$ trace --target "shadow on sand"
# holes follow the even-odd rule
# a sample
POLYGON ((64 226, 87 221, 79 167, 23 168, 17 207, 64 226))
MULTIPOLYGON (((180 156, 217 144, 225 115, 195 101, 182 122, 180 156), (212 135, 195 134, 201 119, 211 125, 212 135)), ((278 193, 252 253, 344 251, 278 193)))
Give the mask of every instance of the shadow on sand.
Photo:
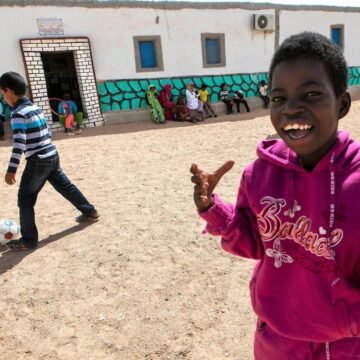
POLYGON ((72 234, 82 230, 87 227, 94 223, 83 223, 75 225, 70 228, 64 230, 49 236, 43 240, 39 241, 37 249, 26 251, 16 251, 8 250, 5 246, 1 246, 0 251, 0 275, 6 272, 18 264, 27 256, 47 245, 53 242, 64 238, 72 234))

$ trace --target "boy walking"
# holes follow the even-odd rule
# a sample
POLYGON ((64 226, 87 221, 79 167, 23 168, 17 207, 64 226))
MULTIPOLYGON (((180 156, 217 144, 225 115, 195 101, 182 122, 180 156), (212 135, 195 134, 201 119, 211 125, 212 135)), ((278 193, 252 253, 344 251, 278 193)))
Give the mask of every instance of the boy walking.
POLYGON ((51 140, 51 134, 41 109, 35 105, 25 96, 26 84, 23 78, 15 72, 7 72, 0 77, 0 92, 8 104, 14 109, 11 115, 11 126, 13 133, 13 150, 5 178, 5 182, 9 185, 13 185, 16 181, 15 176, 23 152, 27 162, 21 180, 18 195, 18 204, 20 212, 21 239, 11 241, 6 245, 13 250, 27 250, 36 248, 38 241, 38 233, 36 225, 34 208, 38 194, 47 181, 82 213, 76 220, 80 222, 98 220, 100 215, 95 208, 66 176, 60 166, 59 156, 56 149, 51 140))

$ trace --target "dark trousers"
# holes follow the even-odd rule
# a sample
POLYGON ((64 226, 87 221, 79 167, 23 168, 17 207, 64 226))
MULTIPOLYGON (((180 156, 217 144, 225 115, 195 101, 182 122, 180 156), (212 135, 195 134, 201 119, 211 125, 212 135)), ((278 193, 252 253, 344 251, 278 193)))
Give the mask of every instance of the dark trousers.
POLYGON ((237 112, 240 113, 240 105, 241 103, 244 104, 245 108, 246 108, 247 112, 251 112, 250 111, 247 101, 244 99, 234 99, 235 105, 236 103, 237 112))
POLYGON ((34 208, 39 192, 47 181, 66 199, 72 203, 78 210, 85 214, 91 214, 95 209, 93 205, 89 203, 82 193, 78 190, 76 186, 72 184, 61 169, 58 154, 45 159, 40 159, 35 155, 28 159, 21 179, 18 195, 18 204, 20 212, 20 224, 22 237, 26 246, 32 248, 37 246, 38 238, 38 233, 35 221, 35 213, 34 208))
POLYGON ((209 101, 205 102, 204 101, 203 107, 204 114, 205 112, 207 116, 216 115, 214 111, 209 102, 209 101))
POLYGON ((266 96, 260 95, 261 100, 262 99, 264 106, 265 109, 268 107, 270 100, 268 96, 266 96))
POLYGON ((231 114, 233 112, 232 107, 232 102, 229 100, 222 100, 222 103, 223 101, 226 105, 227 109, 227 114, 231 114))

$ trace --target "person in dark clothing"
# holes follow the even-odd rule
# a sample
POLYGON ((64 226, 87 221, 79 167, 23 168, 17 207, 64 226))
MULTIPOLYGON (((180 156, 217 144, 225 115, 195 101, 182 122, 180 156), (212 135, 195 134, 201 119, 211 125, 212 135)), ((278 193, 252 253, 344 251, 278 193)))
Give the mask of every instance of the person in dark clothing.
POLYGON ((241 89, 234 95, 233 100, 236 105, 237 111, 239 114, 240 112, 240 104, 243 104, 248 112, 250 112, 250 109, 247 102, 244 97, 242 90, 241 89))
POLYGON ((225 83, 224 82, 221 86, 221 90, 219 94, 220 100, 224 103, 226 104, 227 112, 225 113, 230 114, 234 113, 233 112, 232 105, 233 107, 233 102, 232 102, 230 97, 229 92, 227 89, 227 84, 225 83))

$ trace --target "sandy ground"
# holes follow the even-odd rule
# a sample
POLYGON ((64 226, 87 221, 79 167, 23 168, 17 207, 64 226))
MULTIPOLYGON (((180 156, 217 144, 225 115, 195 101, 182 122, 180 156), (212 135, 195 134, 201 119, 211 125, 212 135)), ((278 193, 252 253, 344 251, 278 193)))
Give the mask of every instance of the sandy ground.
MULTIPOLYGON (((40 194, 37 205, 37 222, 42 239, 36 251, 15 253, 1 249, 0 268, 0 359, 125 359, 146 359, 243 360, 252 359, 252 344, 255 318, 250 307, 248 287, 253 261, 233 257, 220 250, 216 238, 202 235, 203 221, 197 217, 192 201, 192 186, 189 180, 189 168, 192 162, 213 171, 227 159, 235 160, 235 167, 223 178, 216 191, 226 200, 234 202, 242 169, 255 158, 255 145, 273 132, 267 112, 259 110, 253 113, 224 117, 198 125, 171 123, 164 126, 150 124, 113 125, 95 129, 87 129, 82 135, 70 138, 60 134, 54 135, 64 169, 70 178, 97 207, 102 216, 100 221, 87 227, 79 226, 74 220, 78 212, 47 184, 40 194)), ((4 183, 0 187, 1 204, 0 217, 18 219, 16 201, 18 185, 11 187, 4 183)), ((353 136, 360 140, 360 102, 354 103, 350 115, 341 122, 341 128, 350 130, 353 136)), ((5 172, 11 149, 10 140, 1 143, 0 162, 5 172)), ((18 174, 19 181, 23 165, 18 174)))

